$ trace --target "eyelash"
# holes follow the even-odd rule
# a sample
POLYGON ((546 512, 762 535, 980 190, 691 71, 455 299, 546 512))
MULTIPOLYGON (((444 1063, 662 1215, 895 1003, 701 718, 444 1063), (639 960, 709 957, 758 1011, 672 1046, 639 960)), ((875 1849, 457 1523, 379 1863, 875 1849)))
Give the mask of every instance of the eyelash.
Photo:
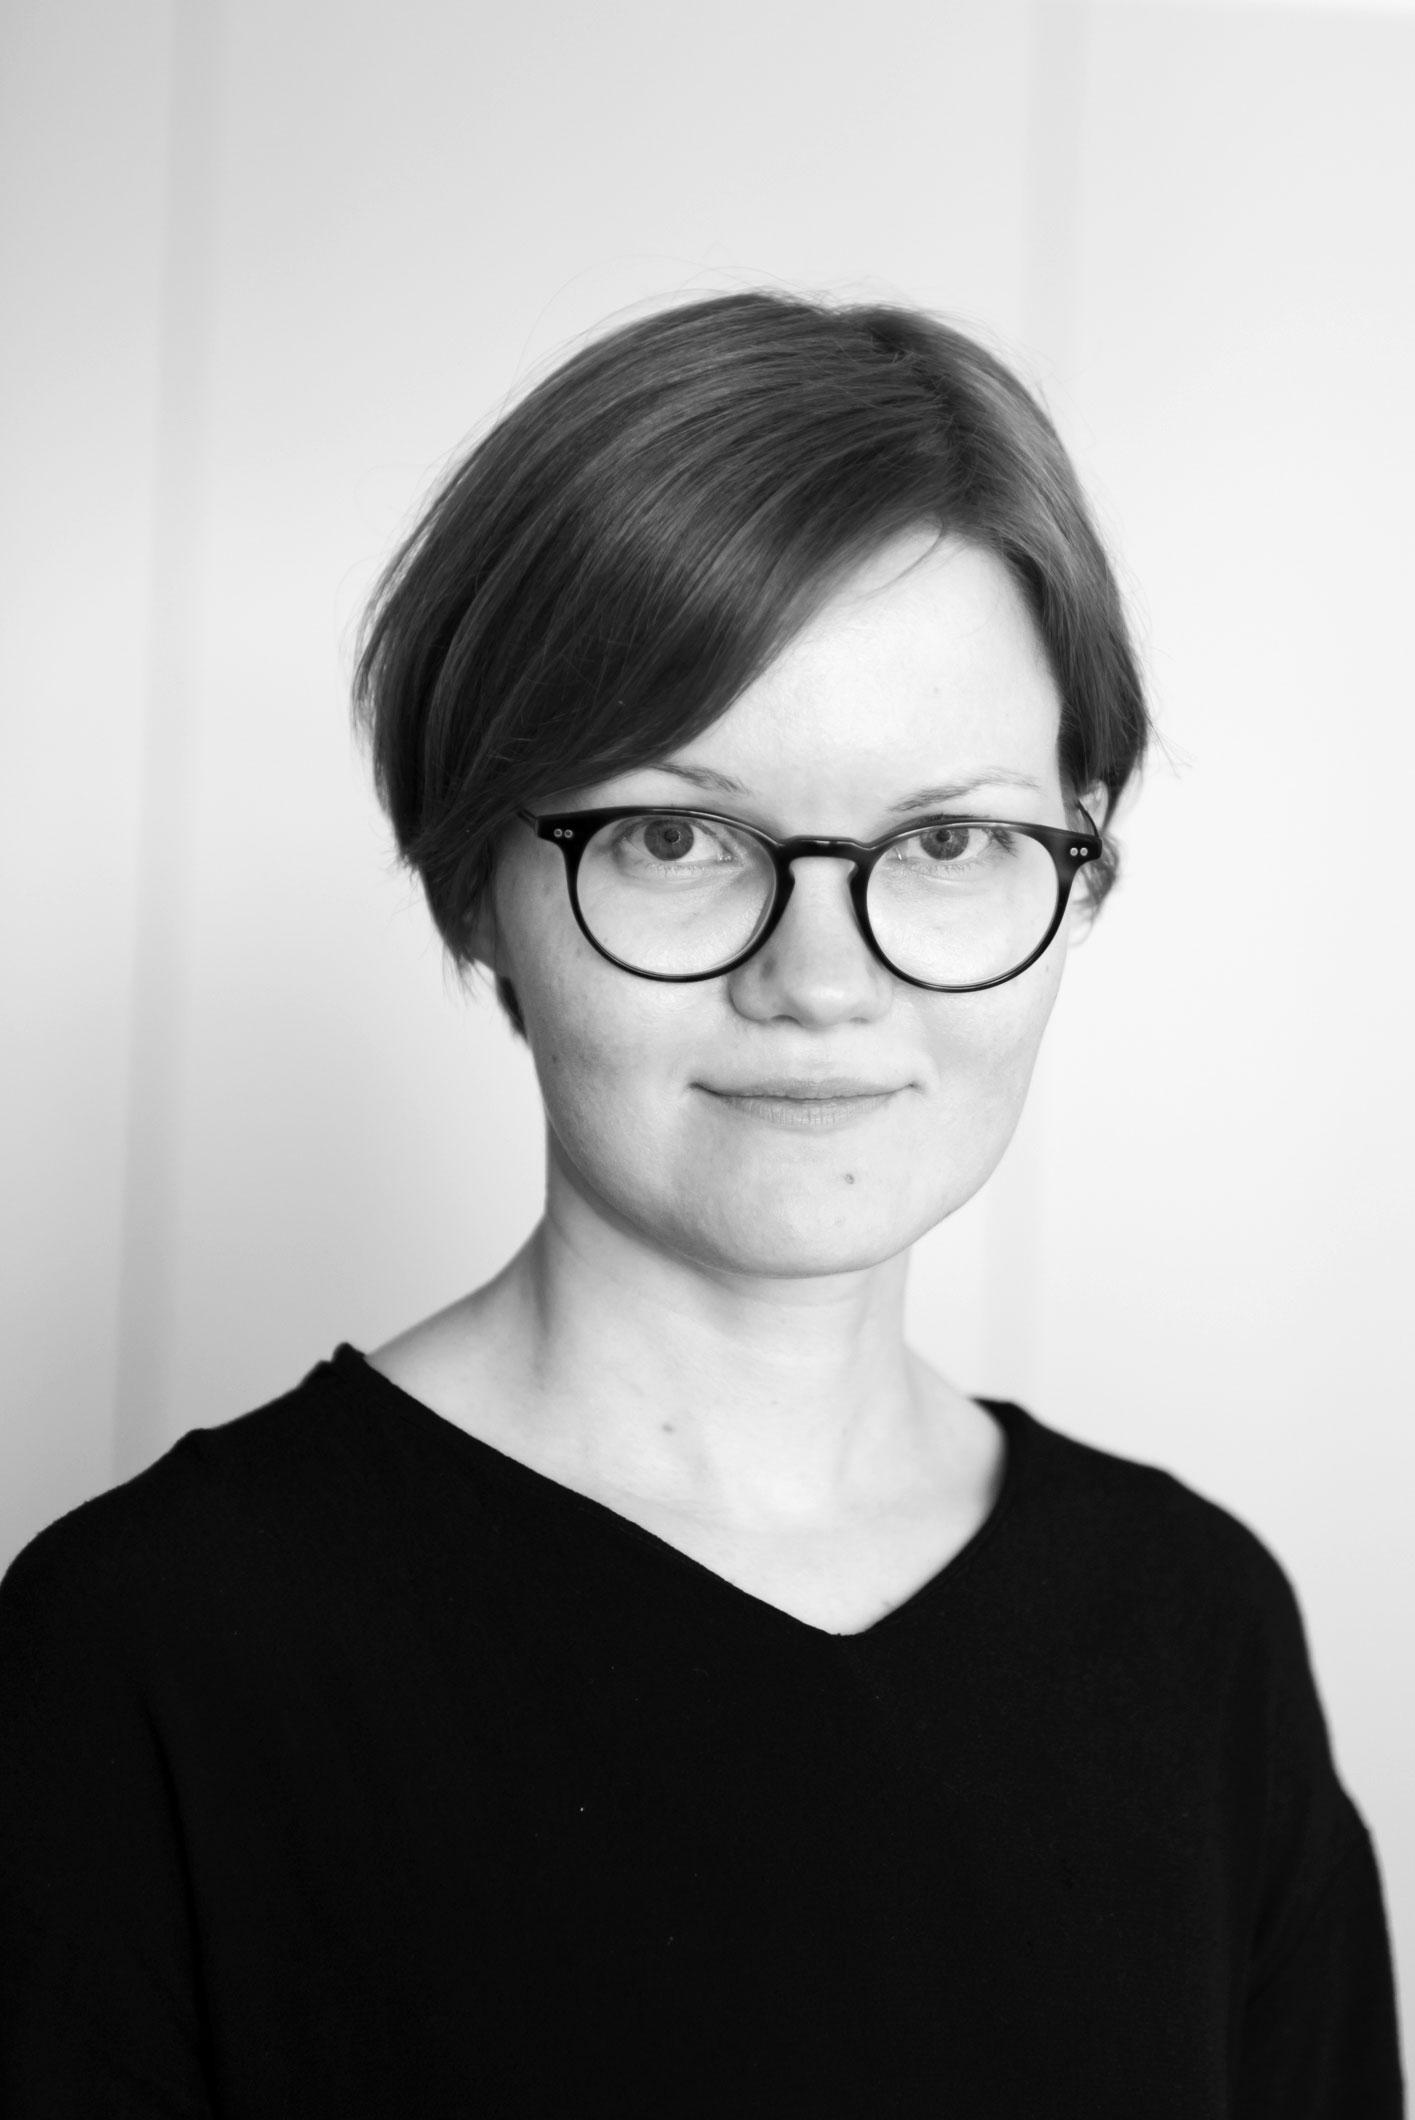
MULTIPOLYGON (((616 847, 625 844, 631 833, 658 817, 677 815, 699 821, 708 831, 712 830, 711 819, 703 812, 663 810, 639 812, 621 822, 615 829, 613 843, 616 847)), ((941 827, 965 826, 986 821, 946 812, 923 816, 918 822, 900 828, 900 837, 941 827)), ((640 848, 638 858, 641 866, 650 872, 666 876, 675 874, 683 876, 712 867, 712 862, 685 864, 661 862, 640 848)), ((994 835, 999 852, 1014 851, 1015 843, 1002 835, 994 835)), ((960 872, 967 864, 964 860, 950 865, 960 872)), ((983 857, 976 852, 971 858, 974 864, 983 857)))
MULTIPOLYGON (((975 813, 940 811, 922 814, 912 822, 901 824, 896 831, 879 836, 887 840, 901 834, 930 829, 935 826, 989 822, 975 813)), ((634 817, 623 820, 621 826, 616 829, 616 840, 640 821, 665 816, 681 816, 700 819, 706 823, 711 823, 710 813, 669 807, 661 810, 647 809, 635 813, 634 817)))

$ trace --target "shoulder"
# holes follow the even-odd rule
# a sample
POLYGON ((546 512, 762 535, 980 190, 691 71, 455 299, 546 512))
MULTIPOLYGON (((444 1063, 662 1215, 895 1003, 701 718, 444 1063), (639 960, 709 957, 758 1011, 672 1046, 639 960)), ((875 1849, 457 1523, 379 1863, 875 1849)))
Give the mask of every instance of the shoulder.
POLYGON ((1043 1593, 1046 1613, 1033 1621, 1053 1658, 1090 1701, 1115 1688, 1178 1747, 1196 1732, 1208 1729, 1231 1770, 1248 1777, 1249 1801, 1273 1861, 1320 1882, 1360 1829, 1359 1816, 1339 1777, 1299 1600, 1289 1572, 1265 1538, 1236 1512, 1163 1467, 1098 1448, 1036 1424, 1026 1546, 1028 1612, 1043 1593))
POLYGON ((169 1628, 182 1611, 203 1603, 238 1569, 248 1570, 283 1547, 337 1478, 340 1458, 357 1463, 357 1404, 339 1356, 312 1369, 299 1384, 260 1407, 211 1428, 190 1430, 147 1468, 59 1517, 27 1542, 0 1579, 0 1650, 36 1653, 41 1640, 110 1638, 119 1626, 131 1641, 148 1616, 169 1628))
POLYGON ((1097 1597, 1116 1600, 1161 1625, 1171 1623, 1185 1632, 1246 1637, 1267 1656, 1285 1662, 1305 1662, 1306 1648, 1298 1600, 1288 1571, 1265 1538, 1236 1511, 1163 1466, 1107 1450, 1027 1417, 1034 1464, 1031 1484, 1037 1535, 1051 1549, 1058 1572, 1068 1573, 1068 1556, 1083 1570, 1097 1597))

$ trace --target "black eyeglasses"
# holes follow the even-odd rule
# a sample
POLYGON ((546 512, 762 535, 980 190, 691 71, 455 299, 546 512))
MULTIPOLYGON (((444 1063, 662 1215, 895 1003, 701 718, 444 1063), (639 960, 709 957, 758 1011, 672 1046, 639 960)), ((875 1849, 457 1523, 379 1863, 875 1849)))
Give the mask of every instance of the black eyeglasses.
POLYGON ((780 840, 739 819, 708 811, 636 805, 536 815, 522 808, 515 813, 541 837, 560 847, 573 911, 581 931, 600 955, 634 976, 675 983, 705 979, 736 969, 764 945, 780 921, 793 889, 792 863, 805 856, 844 859, 852 864, 849 887, 857 924, 874 957, 905 982, 939 992, 972 992, 1013 979, 1043 954, 1061 925, 1074 879, 1103 852, 1103 842, 1083 809, 1087 830, 950 814, 867 843, 807 835, 780 840))

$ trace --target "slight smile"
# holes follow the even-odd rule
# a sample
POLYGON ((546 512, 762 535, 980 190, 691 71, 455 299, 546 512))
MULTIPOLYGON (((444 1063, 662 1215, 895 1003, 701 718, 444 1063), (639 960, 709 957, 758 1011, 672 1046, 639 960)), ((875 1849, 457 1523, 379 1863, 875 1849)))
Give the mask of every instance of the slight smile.
POLYGON ((837 1089, 828 1091, 767 1088, 738 1092, 719 1091, 698 1085, 725 1108, 748 1118, 783 1127, 810 1130, 831 1129, 857 1122, 884 1108, 899 1093, 896 1089, 870 1090, 837 1089))

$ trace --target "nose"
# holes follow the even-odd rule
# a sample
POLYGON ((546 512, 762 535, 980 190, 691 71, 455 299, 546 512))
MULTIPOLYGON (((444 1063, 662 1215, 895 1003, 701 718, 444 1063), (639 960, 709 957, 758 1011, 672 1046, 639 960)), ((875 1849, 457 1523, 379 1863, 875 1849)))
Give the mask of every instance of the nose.
POLYGON ((792 864, 793 888, 774 931, 756 954, 729 976, 729 990, 737 1011, 761 1022, 784 1017, 813 1027, 849 1020, 872 1020, 884 1014, 893 1003, 893 975, 873 954, 857 922, 849 888, 851 865, 847 858, 800 856, 792 864))

